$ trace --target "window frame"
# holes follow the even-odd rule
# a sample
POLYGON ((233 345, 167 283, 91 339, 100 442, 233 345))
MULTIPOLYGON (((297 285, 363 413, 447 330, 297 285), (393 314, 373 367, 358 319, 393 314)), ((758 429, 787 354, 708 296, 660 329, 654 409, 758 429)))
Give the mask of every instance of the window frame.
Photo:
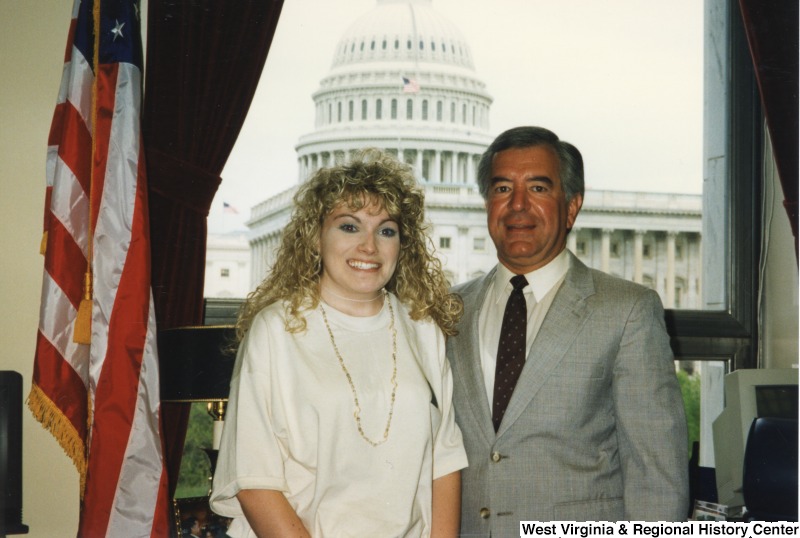
MULTIPOLYGON (((726 47, 728 66, 725 127, 727 171, 723 187, 727 200, 724 212, 724 251, 728 253, 724 268, 727 292, 727 307, 720 311, 667 309, 664 314, 676 361, 725 361, 729 372, 737 369, 758 367, 757 353, 759 338, 757 316, 758 279, 759 275, 758 260, 761 244, 761 207, 762 117, 760 100, 751 58, 738 5, 731 0, 706 0, 706 17, 711 10, 724 11, 727 38, 726 47)), ((240 299, 226 299, 206 298, 205 323, 212 324, 235 322, 240 299)), ((456 102, 450 102, 451 122, 455 122, 456 102)), ((395 120, 395 102, 393 98, 391 116, 395 120)))
POLYGON ((725 250, 728 254, 725 264, 727 307, 723 311, 669 309, 664 313, 676 361, 685 360, 725 361, 729 372, 737 369, 758 367, 757 353, 759 336, 757 323, 758 261, 761 239, 761 204, 762 118, 760 101, 751 57, 737 3, 724 0, 716 0, 716 7, 725 10, 727 42, 726 49, 729 72, 725 127, 726 151, 725 157, 727 162, 724 189, 729 199, 725 209, 725 250))

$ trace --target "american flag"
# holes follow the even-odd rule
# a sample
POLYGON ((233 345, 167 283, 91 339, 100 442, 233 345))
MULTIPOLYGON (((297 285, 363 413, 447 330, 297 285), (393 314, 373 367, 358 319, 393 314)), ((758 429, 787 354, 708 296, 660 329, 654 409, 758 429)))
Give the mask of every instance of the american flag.
POLYGON ((403 85, 403 93, 417 93, 420 89, 419 85, 416 80, 412 78, 402 77, 403 85))
POLYGON ((238 214, 238 210, 233 206, 227 202, 223 202, 223 212, 229 214, 238 214))
POLYGON ((163 536, 169 535, 168 498, 161 434, 156 328, 150 278, 149 229, 145 169, 140 131, 142 92, 142 51, 138 0, 74 0, 62 79, 48 140, 44 237, 44 268, 40 314, 32 387, 27 403, 35 416, 56 438, 74 462, 81 476, 80 537, 163 536), (88 306, 86 319, 80 313, 82 304, 88 306))

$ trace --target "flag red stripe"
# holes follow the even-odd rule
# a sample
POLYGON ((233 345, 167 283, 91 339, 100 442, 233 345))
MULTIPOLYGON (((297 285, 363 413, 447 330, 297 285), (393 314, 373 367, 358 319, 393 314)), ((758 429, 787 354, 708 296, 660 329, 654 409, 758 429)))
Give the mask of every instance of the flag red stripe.
POLYGON ((96 111, 94 133, 94 160, 93 164, 94 174, 92 178, 92 222, 96 225, 105 183, 112 123, 116 100, 116 89, 118 70, 118 63, 107 65, 102 65, 97 68, 96 77, 97 84, 96 111))
POLYGON ((69 299, 76 310, 83 296, 83 281, 87 266, 86 260, 83 253, 70 234, 57 218, 50 218, 47 245, 47 253, 45 257, 45 269, 69 299))
POLYGON ((63 119, 66 103, 58 103, 55 108, 54 112, 48 137, 48 146, 54 146, 60 144, 63 127, 64 119, 63 119))
POLYGON ((37 336, 36 355, 37 359, 34 364, 33 380, 48 396, 70 422, 81 439, 85 439, 87 431, 85 418, 87 414, 87 393, 82 379, 40 332, 37 336))
POLYGON ((168 497, 165 493, 168 489, 168 485, 166 469, 162 470, 158 488, 160 492, 164 492, 158 495, 151 533, 151 537, 164 537, 172 535, 172 530, 170 520, 166 515, 172 512, 168 506, 168 497))
POLYGON ((82 187, 84 192, 88 194, 91 177, 91 152, 86 149, 92 147, 92 137, 78 110, 68 101, 62 105, 63 115, 61 129, 61 143, 58 150, 59 157, 72 172, 82 187))
POLYGON ((52 221, 50 209, 51 205, 52 190, 52 186, 47 186, 45 194, 45 207, 43 223, 43 227, 44 231, 48 231, 50 229, 51 221, 52 221))
POLYGON ((65 64, 71 60, 74 39, 77 23, 77 19, 73 17, 71 21, 68 33, 67 43, 64 55, 64 62, 65 64))

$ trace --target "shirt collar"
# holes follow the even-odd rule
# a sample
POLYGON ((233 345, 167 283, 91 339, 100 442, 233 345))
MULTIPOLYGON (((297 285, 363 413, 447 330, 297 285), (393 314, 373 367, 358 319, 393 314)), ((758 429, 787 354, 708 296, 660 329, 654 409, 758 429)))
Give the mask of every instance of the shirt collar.
MULTIPOLYGON (((570 266, 570 259, 567 253, 567 249, 563 249, 554 259, 544 266, 531 272, 524 274, 529 284, 522 291, 526 294, 533 293, 534 299, 538 302, 564 277, 570 266)), ((501 263, 498 263, 494 281, 494 301, 507 300, 512 288, 509 280, 515 275, 501 263)))

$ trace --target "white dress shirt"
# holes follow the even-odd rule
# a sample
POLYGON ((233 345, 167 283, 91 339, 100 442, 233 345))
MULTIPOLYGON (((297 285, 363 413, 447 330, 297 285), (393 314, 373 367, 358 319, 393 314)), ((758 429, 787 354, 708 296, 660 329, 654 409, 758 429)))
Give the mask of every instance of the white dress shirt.
MULTIPOLYGON (((496 360, 501 328, 507 300, 513 288, 509 280, 515 275, 502 264, 498 264, 494 280, 489 286, 479 316, 479 338, 481 353, 481 361, 487 397, 490 407, 493 400, 496 360)), ((528 285, 522 290, 526 300, 527 312, 526 357, 550 307, 554 297, 565 277, 570 265, 569 258, 565 249, 546 265, 525 275, 528 285)))

